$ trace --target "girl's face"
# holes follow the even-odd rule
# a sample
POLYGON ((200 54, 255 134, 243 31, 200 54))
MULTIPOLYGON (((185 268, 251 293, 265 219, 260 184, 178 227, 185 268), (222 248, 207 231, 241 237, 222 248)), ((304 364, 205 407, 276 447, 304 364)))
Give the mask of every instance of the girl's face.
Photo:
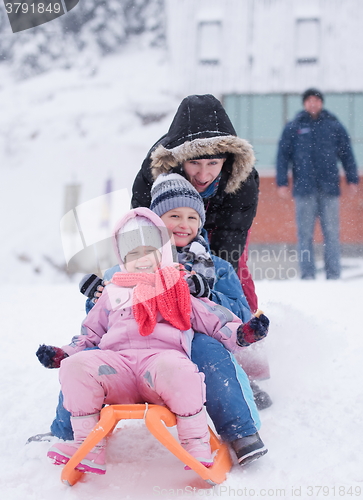
POLYGON ((180 207, 171 210, 162 215, 161 218, 167 228, 172 239, 172 243, 179 247, 183 247, 187 245, 197 236, 200 225, 200 218, 198 213, 194 209, 187 207, 180 207))
POLYGON ((208 187, 217 177, 220 173, 222 169, 225 159, 201 159, 197 160, 189 160, 183 163, 183 169, 189 181, 199 193, 204 192, 208 187))
POLYGON ((133 273, 154 273, 159 266, 161 258, 161 253, 155 247, 149 246, 139 246, 127 254, 125 258, 125 263, 124 263, 126 271, 133 273))

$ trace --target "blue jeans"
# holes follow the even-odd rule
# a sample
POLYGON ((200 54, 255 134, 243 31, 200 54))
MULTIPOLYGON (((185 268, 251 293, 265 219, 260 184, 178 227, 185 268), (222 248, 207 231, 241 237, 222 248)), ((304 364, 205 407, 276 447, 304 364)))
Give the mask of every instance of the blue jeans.
POLYGON ((234 357, 218 340, 201 333, 195 333, 192 344, 191 359, 197 365, 200 372, 204 373, 206 386, 206 409, 215 426, 217 432, 225 442, 230 442, 236 439, 256 433, 261 425, 250 384, 247 375, 237 362, 234 357))
MULTIPOLYGON (((206 386, 206 409, 214 424, 217 432, 225 442, 230 442, 236 439, 256 433, 261 424, 247 375, 238 364, 233 355, 218 341, 202 333, 195 333, 192 345, 192 361, 197 365, 200 372, 204 373, 206 386)), ((51 426, 51 432, 56 436, 65 440, 73 440, 73 432, 70 420, 70 414, 63 406, 63 397, 61 392, 56 413, 56 417, 51 426)))
POLYGON ((70 421, 71 414, 64 408, 63 403, 63 396, 62 392, 60 392, 58 401, 58 405, 56 411, 56 416, 54 420, 51 425, 50 430, 53 435, 64 440, 73 440, 73 429, 71 425, 71 419, 70 421))
POLYGON ((340 277, 341 268, 340 263, 339 217, 339 197, 317 192, 311 195, 303 196, 295 196, 296 216, 296 220, 298 235, 298 243, 299 259, 302 279, 314 279, 316 274, 313 240, 314 230, 316 219, 320 220, 324 241, 324 255, 326 275, 327 279, 336 279, 340 277))

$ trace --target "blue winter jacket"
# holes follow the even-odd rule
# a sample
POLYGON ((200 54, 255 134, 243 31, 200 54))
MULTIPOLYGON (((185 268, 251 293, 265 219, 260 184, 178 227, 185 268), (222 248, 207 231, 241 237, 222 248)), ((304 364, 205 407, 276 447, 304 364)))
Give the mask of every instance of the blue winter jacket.
POLYGON ((252 314, 241 286, 241 284, 233 267, 230 263, 219 257, 212 255, 211 256, 214 263, 216 276, 214 286, 211 292, 210 300, 227 308, 239 317, 244 323, 248 321, 252 318, 252 314))
POLYGON ((277 162, 277 186, 288 186, 288 167, 292 165, 293 181, 293 195, 304 196, 317 192, 321 192, 328 195, 340 195, 338 161, 340 160, 345 171, 348 183, 358 183, 357 168, 348 134, 343 126, 334 115, 323 109, 315 121, 306 110, 298 113, 294 120, 286 125, 279 143, 277 162))

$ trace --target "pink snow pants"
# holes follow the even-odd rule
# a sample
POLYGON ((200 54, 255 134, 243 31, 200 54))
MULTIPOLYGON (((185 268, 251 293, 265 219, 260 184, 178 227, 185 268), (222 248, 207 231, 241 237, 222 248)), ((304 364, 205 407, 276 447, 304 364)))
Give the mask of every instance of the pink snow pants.
POLYGON ((119 351, 103 350, 98 349, 79 352, 63 360, 60 369, 60 380, 64 397, 64 407, 74 416, 82 416, 99 412, 104 404, 120 404, 151 403, 166 406, 175 414, 181 416, 190 416, 199 412, 202 408, 205 401, 205 393, 204 374, 198 372, 197 367, 184 353, 174 350, 142 349, 132 349, 119 351))

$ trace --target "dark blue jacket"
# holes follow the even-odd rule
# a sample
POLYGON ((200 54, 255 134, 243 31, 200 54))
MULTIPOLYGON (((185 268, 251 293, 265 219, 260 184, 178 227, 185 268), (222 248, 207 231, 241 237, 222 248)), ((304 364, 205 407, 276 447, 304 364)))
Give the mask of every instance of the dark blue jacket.
POLYGON ((294 120, 286 125, 279 143, 277 162, 277 186, 288 186, 288 167, 292 165, 293 181, 293 195, 305 196, 318 191, 328 195, 340 195, 338 161, 340 160, 345 171, 348 183, 358 183, 357 169, 349 137, 345 129, 335 116, 323 109, 316 121, 305 111, 298 113, 294 120))

